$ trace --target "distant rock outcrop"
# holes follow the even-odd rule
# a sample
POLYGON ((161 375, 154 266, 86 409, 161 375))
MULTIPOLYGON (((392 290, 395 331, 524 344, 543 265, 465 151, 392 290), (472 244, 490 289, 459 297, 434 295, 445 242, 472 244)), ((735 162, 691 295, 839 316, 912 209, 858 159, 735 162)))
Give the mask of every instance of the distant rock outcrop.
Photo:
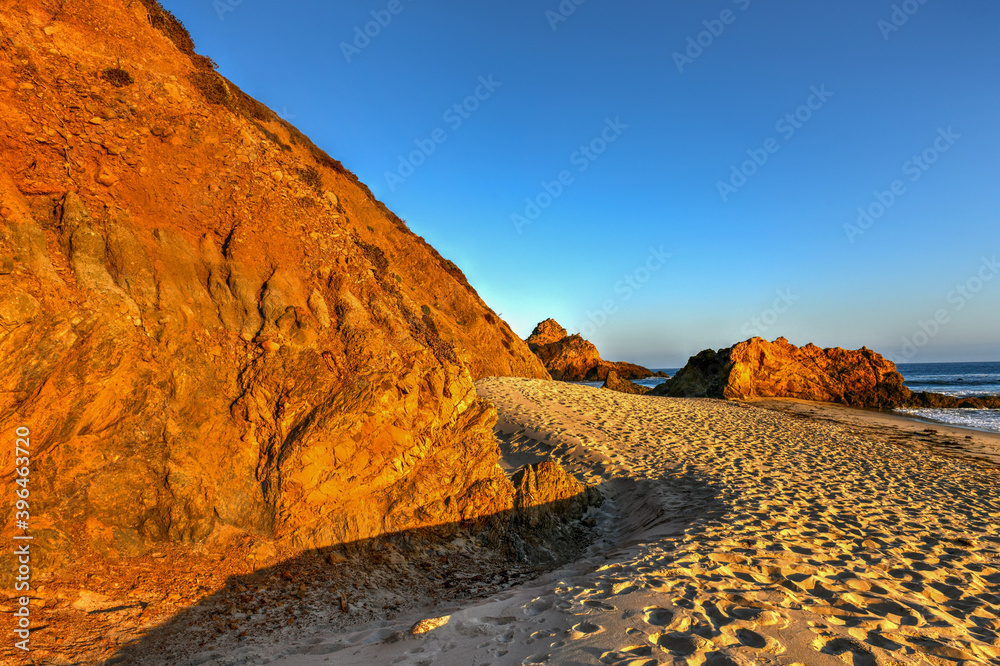
POLYGON ((652 389, 621 378, 616 371, 612 370, 608 374, 602 388, 610 389, 617 392, 635 395, 642 395, 650 392, 652 389))
POLYGON ((897 372, 895 364, 868 348, 852 351, 839 348, 822 349, 812 344, 799 348, 780 338, 772 342, 756 337, 732 347, 716 351, 706 350, 693 357, 675 376, 652 390, 650 394, 677 397, 707 397, 738 400, 760 397, 783 397, 844 404, 849 406, 887 409, 903 407, 953 407, 1000 408, 1000 397, 978 398, 960 398, 929 393, 913 393, 903 385, 905 379, 897 372))
POLYGON ((528 346, 539 358, 553 379, 564 381, 602 381, 606 379, 609 372, 613 370, 626 379, 646 378, 652 376, 667 376, 662 373, 654 373, 647 368, 632 363, 603 361, 594 345, 578 334, 568 335, 566 329, 550 318, 538 324, 532 333, 526 340, 528 346))

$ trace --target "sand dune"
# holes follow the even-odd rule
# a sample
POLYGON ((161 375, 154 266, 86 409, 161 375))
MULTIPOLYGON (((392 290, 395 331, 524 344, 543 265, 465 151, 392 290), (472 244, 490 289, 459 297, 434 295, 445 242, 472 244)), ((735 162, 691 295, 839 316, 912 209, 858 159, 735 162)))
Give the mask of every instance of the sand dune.
POLYGON ((397 624, 341 636, 325 636, 275 661, 281 664, 810 664, 923 664, 1000 663, 1000 473, 991 461, 915 445, 894 431, 806 418, 740 403, 623 395, 600 389, 533 380, 486 379, 476 386, 498 406, 508 454, 520 457, 551 453, 581 478, 599 485, 609 499, 596 515, 599 539, 582 560, 488 600, 438 609, 436 629, 399 639, 417 618, 400 618, 397 624))

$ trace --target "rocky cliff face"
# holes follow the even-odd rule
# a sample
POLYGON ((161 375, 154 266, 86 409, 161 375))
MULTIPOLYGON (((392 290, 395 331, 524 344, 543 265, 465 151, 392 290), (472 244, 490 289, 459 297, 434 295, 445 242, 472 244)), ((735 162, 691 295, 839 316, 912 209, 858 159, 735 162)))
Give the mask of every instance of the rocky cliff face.
MULTIPOLYGON (((514 508, 516 490, 498 469, 493 407, 476 396, 473 379, 487 375, 548 376, 538 359, 480 299, 459 270, 414 234, 347 171, 285 122, 216 73, 208 59, 196 55, 184 29, 152 0, 101 3, 17 3, 0 14, 0 429, 9 442, 18 426, 31 428, 32 533, 39 535, 38 566, 54 566, 82 553, 127 557, 145 552, 156 541, 193 542, 238 530, 292 549, 333 544, 406 529, 457 522, 514 508)), ((1 448, 0 465, 8 479, 14 466, 13 447, 1 448)), ((0 504, 12 521, 10 494, 0 504)))
POLYGON ((548 319, 538 324, 526 341, 530 349, 538 356, 553 379, 564 381, 606 381, 609 372, 613 370, 626 379, 646 378, 655 375, 648 368, 625 362, 609 362, 603 360, 594 345, 577 334, 571 335, 553 319, 548 319))
POLYGON ((772 342, 756 337, 729 348, 717 351, 706 350, 691 358, 686 366, 671 379, 655 388, 650 394, 678 397, 709 397, 739 400, 760 397, 785 397, 844 404, 859 407, 887 408, 910 407, 1000 407, 1000 398, 956 398, 934 394, 912 392, 903 385, 903 377, 896 370, 895 364, 868 348, 850 351, 839 348, 822 349, 811 344, 798 348, 782 337, 772 342))

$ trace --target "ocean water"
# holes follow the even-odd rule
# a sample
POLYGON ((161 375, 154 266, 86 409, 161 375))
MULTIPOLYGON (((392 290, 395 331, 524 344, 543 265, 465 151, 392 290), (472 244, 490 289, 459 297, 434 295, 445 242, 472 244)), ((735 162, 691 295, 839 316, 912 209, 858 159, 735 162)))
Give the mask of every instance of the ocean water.
POLYGON ((925 391, 956 396, 979 396, 1000 394, 1000 363, 934 363, 932 364, 900 364, 896 367, 906 380, 905 385, 915 392, 925 391))
MULTIPOLYGON (((655 387, 664 382, 668 378, 658 377, 651 377, 646 379, 630 380, 635 383, 644 386, 651 387, 655 387)), ((662 371, 672 377, 680 368, 650 368, 654 372, 662 371)), ((584 382, 572 382, 575 384, 597 387, 601 387, 604 381, 586 381, 584 382)))
MULTIPOLYGON (((916 392, 924 391, 944 394, 958 397, 971 396, 1000 395, 1000 362, 986 363, 944 363, 922 364, 899 364, 897 368, 904 378, 907 387, 916 392)), ((903 413, 950 425, 1000 432, 1000 410, 930 409, 898 410, 903 413)))
MULTIPOLYGON (((971 396, 1000 395, 1000 362, 985 363, 944 363, 898 364, 897 368, 904 378, 906 386, 916 392, 924 391, 956 396, 971 396)), ((913 409, 899 412, 944 424, 1000 432, 1000 410, 930 409, 913 409)), ((663 378, 654 378, 635 380, 637 384, 653 387, 663 382, 663 378)), ((656 369, 673 376, 677 372, 677 368, 656 369)), ((604 382, 581 382, 585 385, 599 387, 604 382)))

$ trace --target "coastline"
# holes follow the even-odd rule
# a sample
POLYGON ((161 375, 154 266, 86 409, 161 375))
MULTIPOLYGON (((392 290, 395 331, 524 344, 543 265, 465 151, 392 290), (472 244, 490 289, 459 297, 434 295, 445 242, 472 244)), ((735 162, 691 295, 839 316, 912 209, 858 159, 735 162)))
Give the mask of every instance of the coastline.
POLYGON ((1000 432, 947 424, 913 415, 869 409, 861 409, 833 403, 826 403, 787 398, 757 398, 744 402, 750 405, 795 416, 836 423, 842 425, 913 438, 915 442, 934 445, 938 448, 980 457, 1000 464, 1000 432))

